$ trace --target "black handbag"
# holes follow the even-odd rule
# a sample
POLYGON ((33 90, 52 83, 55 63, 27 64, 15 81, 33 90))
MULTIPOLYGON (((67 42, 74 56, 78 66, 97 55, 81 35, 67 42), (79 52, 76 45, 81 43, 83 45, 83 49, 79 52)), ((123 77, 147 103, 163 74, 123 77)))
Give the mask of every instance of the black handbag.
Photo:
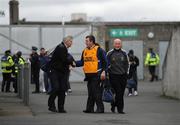
POLYGON ((110 85, 109 79, 106 79, 104 82, 104 87, 102 95, 102 100, 105 102, 110 103, 114 101, 114 95, 112 91, 112 89, 110 85))
POLYGON ((114 98, 114 96, 111 90, 112 89, 106 88, 104 88, 102 98, 103 101, 106 102, 110 103, 113 102, 114 98))

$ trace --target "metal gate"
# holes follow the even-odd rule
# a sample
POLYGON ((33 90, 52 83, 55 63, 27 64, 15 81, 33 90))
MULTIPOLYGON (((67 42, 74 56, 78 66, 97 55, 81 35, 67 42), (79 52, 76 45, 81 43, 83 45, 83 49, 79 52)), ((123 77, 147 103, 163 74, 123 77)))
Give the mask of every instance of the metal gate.
MULTIPOLYGON (((85 44, 84 42, 85 36, 90 34, 91 32, 91 26, 89 25, 66 25, 62 26, 58 25, 51 26, 45 25, 28 25, 24 26, 20 25, 14 26, 9 26, 2 25, 4 26, 0 26, 0 53, 1 57, 3 55, 5 50, 10 49, 11 49, 12 53, 14 53, 21 49, 22 52, 24 57, 28 59, 30 52, 31 54, 31 48, 32 46, 36 46, 39 48, 43 47, 46 49, 51 51, 54 48, 62 41, 63 37, 67 35, 71 35, 74 37, 74 41, 72 46, 69 50, 69 51, 75 58, 76 59, 80 59, 81 54, 83 49, 85 48, 85 44)), ((74 68, 72 72, 70 77, 70 81, 78 82, 83 80, 84 76, 83 71, 82 73, 82 68, 74 68)))
POLYGON ((143 79, 144 78, 143 67, 143 59, 144 61, 143 56, 143 41, 124 41, 122 42, 123 50, 124 48, 127 52, 128 53, 130 49, 134 50, 134 55, 136 55, 139 59, 139 65, 137 69, 138 80, 139 79, 143 79))

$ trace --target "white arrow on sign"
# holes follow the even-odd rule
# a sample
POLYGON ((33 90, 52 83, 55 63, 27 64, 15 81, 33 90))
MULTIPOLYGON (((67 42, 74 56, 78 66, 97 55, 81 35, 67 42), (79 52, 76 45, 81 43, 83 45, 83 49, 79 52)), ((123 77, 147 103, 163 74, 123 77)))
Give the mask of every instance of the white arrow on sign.
POLYGON ((5 17, 5 12, 1 10, 0 11, 0 17, 5 17))
POLYGON ((116 35, 118 33, 116 31, 112 31, 112 35, 116 35))

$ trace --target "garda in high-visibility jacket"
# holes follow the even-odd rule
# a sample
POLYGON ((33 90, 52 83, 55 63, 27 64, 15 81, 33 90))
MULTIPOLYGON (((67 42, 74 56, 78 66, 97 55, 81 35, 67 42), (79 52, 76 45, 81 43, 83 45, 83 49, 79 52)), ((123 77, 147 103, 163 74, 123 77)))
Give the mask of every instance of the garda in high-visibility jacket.
POLYGON ((158 55, 159 54, 153 53, 155 52, 151 53, 150 52, 148 53, 147 53, 145 61, 145 65, 154 66, 158 65, 160 61, 160 59, 158 55))
POLYGON ((14 71, 15 69, 15 73, 18 73, 19 67, 20 65, 24 65, 25 64, 25 60, 21 57, 17 57, 15 58, 14 59, 15 67, 14 71))
POLYGON ((97 51, 99 46, 96 46, 90 49, 86 48, 85 47, 83 54, 84 66, 83 67, 84 73, 97 73, 98 71, 98 62, 97 51))
POLYGON ((14 64, 14 62, 11 56, 3 56, 1 59, 1 63, 2 73, 12 73, 12 67, 14 64))

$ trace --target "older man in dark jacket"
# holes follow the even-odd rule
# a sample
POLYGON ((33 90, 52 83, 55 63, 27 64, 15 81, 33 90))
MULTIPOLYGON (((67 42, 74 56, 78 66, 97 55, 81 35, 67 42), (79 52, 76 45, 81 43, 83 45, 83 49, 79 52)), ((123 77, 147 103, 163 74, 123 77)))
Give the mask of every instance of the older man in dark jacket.
POLYGON ((51 71, 50 72, 50 78, 52 85, 52 90, 50 94, 48 102, 49 110, 53 112, 66 113, 65 109, 64 111, 65 96, 65 92, 67 89, 67 82, 66 78, 68 75, 70 62, 68 60, 67 55, 68 57, 68 52, 67 48, 71 47, 73 38, 71 37, 73 36, 68 36, 64 38, 62 43, 58 45, 55 49, 53 53, 52 58, 50 62, 51 71), (58 96, 58 111, 56 110, 55 101, 56 96, 58 96))
POLYGON ((124 106, 124 95, 125 89, 127 82, 127 75, 129 66, 127 53, 122 49, 122 43, 120 39, 115 39, 113 45, 114 47, 115 48, 108 52, 107 56, 108 62, 108 69, 110 81, 111 85, 115 92, 115 100, 112 104, 111 111, 114 112, 115 112, 115 107, 117 107, 118 113, 123 114, 124 114, 124 110, 123 112, 124 106))

